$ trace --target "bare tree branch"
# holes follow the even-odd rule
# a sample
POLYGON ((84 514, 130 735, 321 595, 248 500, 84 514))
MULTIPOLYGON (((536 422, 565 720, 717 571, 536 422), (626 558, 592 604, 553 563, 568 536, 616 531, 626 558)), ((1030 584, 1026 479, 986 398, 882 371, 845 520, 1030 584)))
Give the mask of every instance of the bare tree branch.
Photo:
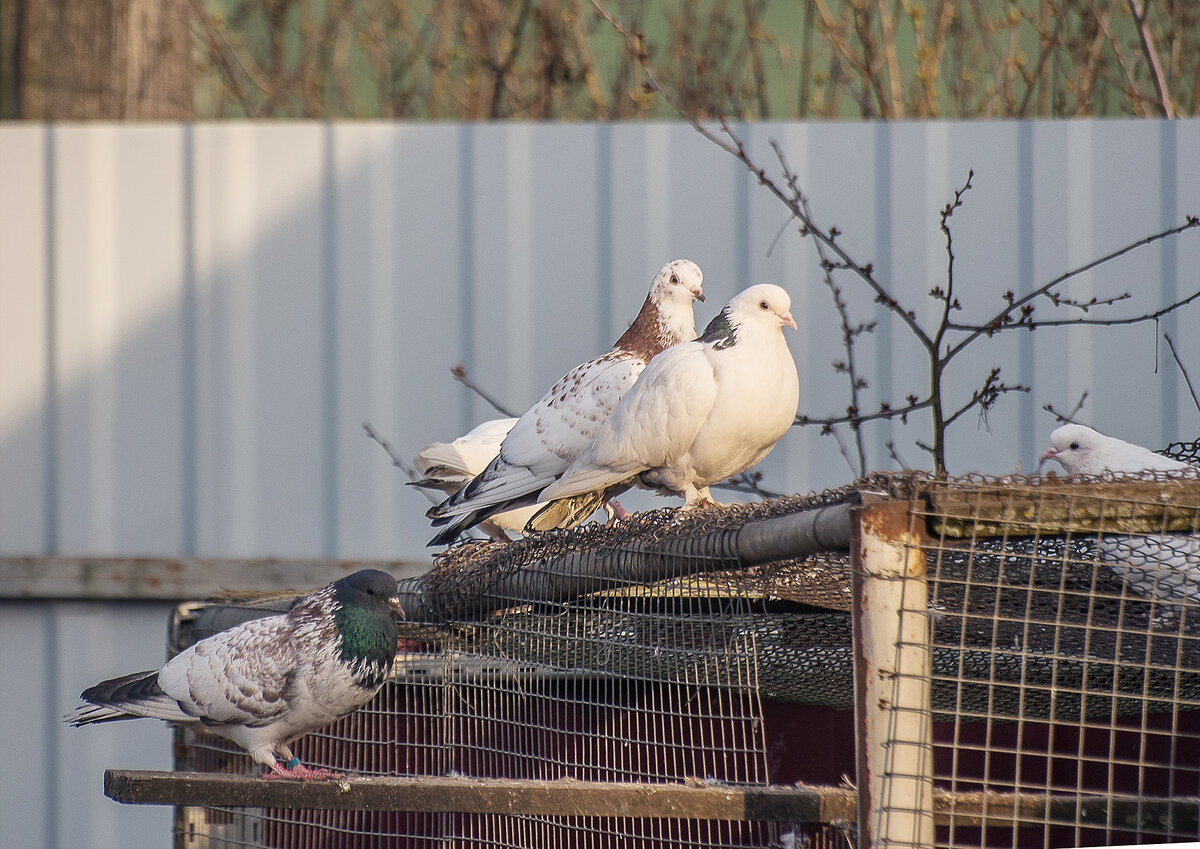
POLYGON ((776 498, 781 497, 782 493, 775 492, 761 487, 760 483, 763 477, 763 472, 749 470, 712 485, 713 487, 757 495, 763 498, 776 498))
POLYGON ((1200 411, 1200 402, 1187 370, 1180 358, 1176 349, 1173 341, 1169 335, 1164 332, 1163 336, 1167 343, 1173 357, 1183 376, 1197 410, 1200 411))
MULTIPOLYGON (((848 424, 855 432, 867 421, 896 419, 905 422, 909 413, 928 408, 932 413, 933 444, 917 443, 932 455, 937 472, 946 471, 946 431, 969 411, 978 410, 983 419, 1000 397, 1012 392, 1029 392, 1029 387, 1001 382, 999 368, 993 368, 969 399, 950 412, 943 391, 945 374, 953 359, 973 342, 1009 329, 1080 325, 1113 326, 1155 320, 1200 298, 1200 291, 1160 309, 1130 318, 1091 318, 1090 310, 1111 306, 1132 296, 1127 293, 1107 298, 1094 297, 1085 301, 1068 298, 1060 288, 1073 278, 1136 249, 1200 226, 1200 221, 1190 215, 1182 225, 1148 236, 1070 271, 1018 298, 1010 290, 1003 295, 1005 307, 983 323, 954 322, 950 316, 964 308, 955 292, 955 256, 950 220, 971 187, 973 171, 942 210, 939 223, 945 239, 947 261, 945 286, 935 286, 928 294, 942 303, 940 319, 932 330, 925 330, 914 311, 894 297, 887 286, 876 277, 872 265, 857 262, 841 246, 837 227, 818 227, 780 144, 770 141, 783 177, 779 183, 751 158, 743 141, 723 119, 716 128, 702 122, 696 111, 677 102, 651 66, 644 36, 621 25, 598 0, 591 0, 598 13, 624 38, 628 49, 642 69, 649 89, 660 94, 699 134, 739 160, 758 182, 786 206, 798 223, 800 236, 813 236, 821 266, 841 320, 847 359, 833 366, 851 377, 851 402, 844 415, 819 418, 797 415, 797 425, 820 424, 823 434, 836 434, 835 425, 848 424), (877 412, 863 413, 857 391, 867 385, 859 376, 852 352, 856 331, 833 273, 848 270, 866 285, 876 302, 898 318, 925 350, 929 364, 929 388, 927 396, 908 395, 905 406, 896 408, 882 402, 877 412), (1053 306, 1078 310, 1084 315, 1069 319, 1035 319, 1035 302, 1044 297, 1053 306), (964 334, 950 343, 949 333, 964 334)), ((902 106, 894 97, 890 102, 877 74, 870 3, 855 1, 847 13, 864 52, 847 51, 845 56, 870 78, 863 81, 883 112, 902 106)), ((821 0, 815 0, 825 28, 844 35, 821 0)), ((1092 40, 1089 49, 1094 51, 1100 43, 1092 40)))
POLYGON ((1085 390, 1081 395, 1071 412, 1066 414, 1061 413, 1054 408, 1053 405, 1048 403, 1043 405, 1042 409, 1052 414, 1057 422, 1074 423, 1078 423, 1076 417, 1085 405, 1089 393, 1085 390))
MULTIPOLYGON (((981 324, 954 324, 951 329, 968 332, 966 336, 947 351, 948 356, 953 357, 981 335, 993 335, 1002 331, 1019 327, 1027 329, 1039 326, 1056 326, 1079 323, 1094 324, 1107 323, 1102 321, 1033 321, 1032 302, 1044 296, 1056 305, 1071 303, 1051 293, 1065 282, 1128 253, 1189 230, 1200 228, 1200 218, 1188 215, 1184 224, 1142 238, 1060 275, 1047 283, 1018 298, 1010 292, 1005 294, 1006 308, 981 324), (1014 312, 1020 314, 1015 319, 1014 312)), ((1196 299, 1198 293, 1158 311, 1114 323, 1135 323, 1158 318, 1196 299)), ((1126 294, 1109 300, 1109 303, 1126 298, 1126 294)))
POLYGON ((453 378, 478 395, 497 411, 506 417, 518 417, 517 413, 513 412, 470 379, 466 369, 462 364, 457 364, 450 369, 453 378))
POLYGON ((1146 22, 1141 0, 1128 0, 1128 6, 1136 24, 1140 41, 1145 55, 1149 64, 1158 94, 1161 107, 1166 118, 1170 119, 1178 117, 1170 93, 1166 76, 1159 58, 1153 36, 1146 22))

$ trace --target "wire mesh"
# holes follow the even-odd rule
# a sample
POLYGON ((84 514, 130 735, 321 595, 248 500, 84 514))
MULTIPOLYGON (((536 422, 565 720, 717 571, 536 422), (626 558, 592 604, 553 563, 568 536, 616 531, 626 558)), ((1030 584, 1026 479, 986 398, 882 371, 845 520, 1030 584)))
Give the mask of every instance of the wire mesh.
MULTIPOLYGON (((884 649, 897 653, 884 740, 887 775, 928 782, 933 797, 884 795, 876 801, 881 816, 906 816, 914 829, 897 842, 928 846, 923 823, 933 816, 933 844, 940 847, 1056 847, 1200 838, 1200 482, 1169 478, 1065 483, 1052 477, 950 480, 904 475, 872 478, 844 490, 718 511, 678 521, 671 510, 648 514, 615 529, 593 527, 504 546, 482 543, 458 547, 439 561, 426 587, 439 590, 430 621, 409 624, 392 680, 368 707, 294 746, 305 763, 358 773, 635 782, 833 783, 854 772, 853 723, 847 719, 854 700, 851 565, 846 555, 828 554, 741 569, 726 553, 684 549, 652 583, 642 579, 647 539, 700 537, 769 516, 837 502, 866 487, 916 506, 904 519, 918 587, 900 593, 898 630, 884 649), (603 591, 540 603, 516 580, 546 558, 581 549, 607 551, 622 562, 603 591), (479 583, 513 590, 491 613, 477 609, 479 583), (923 688, 922 702, 900 692, 911 682, 923 688), (910 667, 901 655, 914 647, 923 661, 910 667)), ((182 809, 178 816, 179 843, 186 846, 388 847, 637 846, 706 847, 844 846, 853 841, 853 827, 697 820, 304 811, 182 809)), ((181 731, 180 767, 245 773, 250 760, 213 737, 181 731)), ((211 625, 182 622, 177 630, 186 640, 201 637, 211 625)))
POLYGON ((950 847, 1052 847, 1154 842, 1200 838, 1200 504, 1197 484, 1161 475, 1151 481, 1112 479, 1069 485, 1049 479, 930 481, 922 485, 923 522, 931 531, 923 546, 928 572, 933 778, 940 800, 935 845, 950 847))
MULTIPOLYGON (((444 602, 429 609, 463 612, 470 585, 504 586, 510 576, 570 547, 604 547, 628 564, 628 576, 595 593, 553 603, 530 603, 525 590, 488 615, 405 624, 406 648, 397 659, 392 679, 366 708, 292 746, 305 764, 365 775, 419 775, 605 782, 695 782, 746 785, 767 785, 781 755, 765 729, 763 700, 790 699, 849 708, 852 696, 847 565, 845 556, 776 563, 741 571, 726 552, 685 551, 656 584, 638 580, 646 539, 715 531, 844 497, 845 492, 710 512, 706 517, 677 522, 673 511, 659 511, 613 529, 593 528, 508 545, 468 544, 452 550, 426 582, 444 602), (830 674, 831 657, 839 658, 844 675, 830 674)), ((767 822, 475 814, 434 814, 187 808, 177 814, 177 841, 189 847, 533 847, 753 847, 846 844, 836 831, 767 822)), ((179 732, 178 768, 249 773, 250 759, 223 741, 193 729, 179 732)), ((175 629, 186 641, 205 635, 207 626, 188 616, 175 629)), ((242 614, 218 609, 213 620, 225 625, 242 614)))

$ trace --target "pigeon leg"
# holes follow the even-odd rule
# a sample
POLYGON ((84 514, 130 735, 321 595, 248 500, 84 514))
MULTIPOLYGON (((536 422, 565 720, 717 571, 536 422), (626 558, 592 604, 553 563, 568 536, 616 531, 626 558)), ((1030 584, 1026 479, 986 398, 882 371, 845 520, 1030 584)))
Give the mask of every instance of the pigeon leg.
POLYGON ((632 514, 627 511, 616 499, 611 499, 602 506, 608 518, 606 526, 611 527, 621 521, 625 521, 632 518, 632 514))
POLYGON ((687 512, 697 509, 718 506, 722 506, 712 496, 709 487, 705 486, 700 488, 688 485, 683 492, 685 499, 685 503, 679 512, 687 512))
POLYGON ((344 775, 322 768, 312 769, 303 765, 297 757, 293 757, 287 764, 282 766, 277 761, 270 765, 270 771, 264 774, 264 779, 300 779, 306 781, 324 779, 340 779, 344 775))

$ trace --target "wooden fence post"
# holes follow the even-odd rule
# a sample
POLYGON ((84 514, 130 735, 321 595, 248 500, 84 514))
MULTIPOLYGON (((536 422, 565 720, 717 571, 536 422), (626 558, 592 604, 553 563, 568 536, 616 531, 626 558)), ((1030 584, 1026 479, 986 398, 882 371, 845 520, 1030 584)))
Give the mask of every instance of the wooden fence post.
POLYGON ((931 660, 925 560, 920 545, 921 532, 909 519, 913 514, 907 502, 864 503, 854 527, 852 543, 854 591, 855 689, 859 847, 931 847, 934 839, 931 695, 931 660))

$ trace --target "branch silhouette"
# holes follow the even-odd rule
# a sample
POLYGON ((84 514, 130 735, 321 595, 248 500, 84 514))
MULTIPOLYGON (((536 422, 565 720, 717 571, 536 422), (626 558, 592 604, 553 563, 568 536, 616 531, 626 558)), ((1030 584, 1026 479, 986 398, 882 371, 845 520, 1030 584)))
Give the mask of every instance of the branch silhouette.
MULTIPOLYGON (((1132 316, 1108 317, 1092 314, 1132 298, 1129 292, 1077 301, 1061 290, 1068 281, 1135 250, 1200 227, 1200 220, 1188 215, 1183 224, 1147 236, 1071 270, 1021 296, 1007 290, 1002 296, 1004 307, 978 323, 952 319, 966 310, 955 290, 955 256, 951 219, 965 204, 965 197, 972 188, 973 170, 940 212, 939 224, 946 246, 946 277, 944 285, 934 286, 927 294, 942 305, 934 327, 923 327, 914 309, 899 300, 877 276, 872 264, 858 261, 839 243, 840 230, 819 225, 780 144, 769 140, 782 177, 777 180, 752 158, 745 143, 723 118, 714 123, 681 105, 662 83, 650 61, 643 33, 627 28, 608 11, 600 0, 591 0, 599 15, 615 29, 645 76, 647 90, 661 95, 699 134, 741 162, 761 186, 783 203, 797 223, 800 237, 811 236, 817 246, 820 266, 841 322, 846 359, 834 363, 834 370, 849 375, 851 400, 844 415, 819 416, 797 415, 796 425, 820 425, 822 434, 833 434, 835 426, 845 424, 857 434, 867 422, 896 419, 906 424, 908 415, 928 409, 932 418, 932 440, 916 443, 931 455, 936 472, 946 472, 947 436, 950 427, 973 409, 985 416, 1002 397, 1013 392, 1030 392, 1030 387, 1003 381, 999 366, 993 366, 966 400, 956 405, 946 394, 946 372, 957 356, 980 339, 1011 330, 1087 325, 1114 326, 1154 321, 1200 298, 1200 291, 1161 308, 1132 316), (923 393, 909 393, 901 406, 881 401, 877 410, 865 412, 860 393, 870 383, 860 374, 854 355, 854 341, 861 332, 869 332, 870 323, 855 324, 833 275, 848 271, 866 286, 873 299, 901 322, 925 352, 928 364, 928 389, 923 393), (1042 300, 1048 301, 1051 309, 1075 310, 1081 314, 1064 319, 1055 314, 1043 318, 1036 314, 1042 300)), ((873 92, 881 107, 888 104, 882 87, 873 92)), ((865 451, 859 436, 860 465, 865 469, 865 451)))

